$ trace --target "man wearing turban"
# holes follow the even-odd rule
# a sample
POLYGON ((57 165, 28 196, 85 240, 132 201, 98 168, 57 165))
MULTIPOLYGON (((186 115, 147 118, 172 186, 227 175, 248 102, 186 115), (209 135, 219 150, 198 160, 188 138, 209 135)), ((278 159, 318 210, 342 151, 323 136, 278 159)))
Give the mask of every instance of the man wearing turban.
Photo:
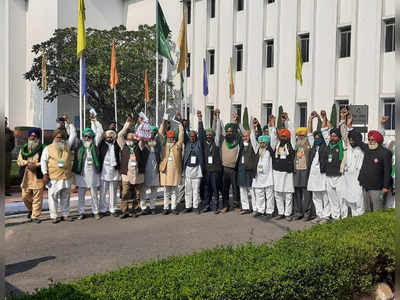
MULTIPOLYGON (((170 213, 179 214, 177 210, 177 205, 178 187, 181 182, 182 176, 182 156, 184 140, 184 129, 181 121, 178 126, 179 130, 178 136, 178 140, 176 140, 175 133, 171 128, 166 133, 166 141, 164 142, 159 169, 160 169, 160 183, 164 188, 164 208, 162 213, 166 215, 170 213), (169 209, 171 204, 171 210, 169 209)), ((168 116, 165 114, 160 128, 159 133, 163 135, 161 139, 164 139, 164 129, 167 125, 167 120, 168 116)))
POLYGON ((307 127, 301 127, 296 129, 296 143, 295 148, 294 171, 294 186, 295 190, 294 205, 294 217, 296 221, 304 217, 307 219, 312 215, 313 205, 311 192, 307 191, 307 186, 309 171, 308 166, 308 162, 310 158, 310 153, 311 147, 307 138, 307 127))
POLYGON ((368 134, 368 145, 362 142, 356 143, 364 153, 364 158, 358 178, 359 182, 363 189, 365 212, 369 212, 384 209, 386 199, 392 185, 392 178, 391 174, 392 168, 392 153, 387 149, 382 146, 384 140, 383 136, 379 131, 371 130, 368 134))
MULTIPOLYGON (((276 219, 282 219, 286 217, 287 221, 292 221, 292 211, 294 187, 293 179, 294 163, 293 164, 295 154, 291 142, 291 133, 287 128, 279 129, 278 136, 279 140, 276 144, 273 157, 273 167, 274 189, 275 198, 278 211, 278 215, 276 219)), ((285 127, 292 127, 286 113, 284 120, 285 127)), ((275 124, 270 127, 271 138, 276 133, 275 124)))
MULTIPOLYGON (((114 217, 118 217, 118 213, 116 212, 117 190, 120 179, 120 148, 116 140, 117 136, 115 129, 110 129, 105 132, 104 136, 99 145, 99 160, 101 169, 100 178, 101 191, 100 196, 99 211, 102 216, 111 213, 114 217), (108 201, 106 200, 108 195, 108 201)), ((93 131, 99 130, 101 129, 97 129, 93 131)))
POLYGON ((21 148, 18 156, 17 163, 20 168, 19 173, 19 177, 22 178, 21 186, 22 194, 22 198, 28 210, 28 219, 29 219, 36 223, 41 223, 40 217, 42 209, 43 193, 44 188, 43 179, 43 175, 40 168, 40 161, 43 149, 43 145, 41 142, 41 129, 37 128, 31 128, 28 133, 28 142, 21 148))
POLYGON ((79 142, 74 152, 74 160, 73 171, 75 174, 75 182, 78 189, 78 193, 79 219, 81 220, 85 218, 85 196, 88 189, 90 189, 92 212, 97 221, 101 218, 99 208, 100 203, 99 200, 98 190, 100 186, 100 172, 101 168, 100 161, 99 149, 98 147, 102 139, 103 133, 102 125, 97 120, 94 114, 90 114, 89 117, 91 120, 91 128, 87 128, 82 132, 83 140, 79 142))
POLYGON ((53 142, 43 150, 41 158, 41 170, 43 174, 43 180, 45 185, 49 184, 48 187, 48 200, 51 220, 53 224, 55 224, 61 221, 73 221, 69 216, 69 203, 72 181, 72 171, 73 155, 71 151, 72 146, 76 138, 76 131, 74 126, 70 120, 66 118, 67 126, 69 131, 69 135, 68 139, 66 130, 60 129, 55 130, 54 135, 53 142), (59 202, 61 207, 61 218, 58 217, 57 210, 59 202))

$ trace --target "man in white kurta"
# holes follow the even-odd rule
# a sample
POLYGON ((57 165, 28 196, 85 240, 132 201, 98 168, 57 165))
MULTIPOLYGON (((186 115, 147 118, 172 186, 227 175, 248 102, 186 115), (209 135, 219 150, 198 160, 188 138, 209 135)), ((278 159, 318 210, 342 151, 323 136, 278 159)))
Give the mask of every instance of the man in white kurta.
POLYGON ((41 168, 43 175, 43 181, 48 187, 48 201, 50 214, 53 224, 55 224, 61 221, 73 221, 69 216, 69 207, 72 179, 72 171, 71 173, 73 158, 70 149, 76 138, 76 131, 74 125, 67 119, 66 129, 69 134, 69 138, 64 130, 55 130, 53 143, 45 148, 42 153, 41 162, 41 168), (59 202, 61 207, 61 218, 58 218, 57 210, 59 202))
POLYGON ((92 120, 92 128, 86 128, 83 132, 83 140, 80 144, 79 148, 75 149, 75 162, 73 170, 75 174, 75 183, 78 188, 79 218, 81 220, 85 218, 85 198, 86 192, 89 188, 91 196, 92 212, 97 220, 101 219, 99 212, 99 199, 98 190, 100 186, 100 167, 98 151, 98 146, 101 141, 103 132, 100 124, 94 117, 92 120))
POLYGON ((356 146, 358 144, 362 141, 361 133, 355 130, 350 130, 352 131, 348 131, 348 137, 350 145, 347 150, 347 158, 345 163, 343 177, 342 175, 340 185, 341 192, 338 194, 341 195, 343 199, 343 207, 341 217, 345 219, 348 215, 348 208, 350 208, 352 216, 361 216, 364 212, 364 204, 363 191, 361 186, 359 183, 358 178, 363 162, 364 154, 360 147, 356 146))

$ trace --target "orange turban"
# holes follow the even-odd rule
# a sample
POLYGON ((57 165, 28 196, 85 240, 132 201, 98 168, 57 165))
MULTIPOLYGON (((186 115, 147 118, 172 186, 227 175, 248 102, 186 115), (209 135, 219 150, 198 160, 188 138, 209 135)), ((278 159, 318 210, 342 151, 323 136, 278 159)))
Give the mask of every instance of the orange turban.
POLYGON ((382 135, 379 131, 374 130, 370 130, 368 134, 368 138, 372 137, 378 144, 382 144, 384 140, 384 139, 382 135))
POLYGON ((279 137, 282 138, 280 137, 284 136, 288 139, 290 139, 291 135, 290 131, 287 129, 281 129, 279 132, 279 137))
POLYGON ((175 132, 173 130, 169 130, 168 132, 167 130, 167 137, 170 138, 175 138, 175 132))

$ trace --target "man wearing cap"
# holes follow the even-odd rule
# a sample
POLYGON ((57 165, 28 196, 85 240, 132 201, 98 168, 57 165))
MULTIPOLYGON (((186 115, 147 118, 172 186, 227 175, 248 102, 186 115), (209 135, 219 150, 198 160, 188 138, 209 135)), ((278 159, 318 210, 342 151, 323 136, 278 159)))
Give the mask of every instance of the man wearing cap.
MULTIPOLYGON (((278 215, 276 219, 282 219, 286 217, 286 220, 291 221, 292 217, 293 195, 294 191, 293 176, 294 167, 293 162, 295 153, 290 141, 291 137, 291 133, 288 129, 284 128, 279 130, 278 135, 279 141, 276 142, 276 146, 274 151, 273 160, 274 193, 278 211, 278 215)), ((276 137, 275 133, 276 131, 274 122, 275 122, 274 117, 271 122, 273 122, 269 128, 271 135, 271 139, 276 137)), ((286 112, 282 117, 285 127, 292 127, 286 112)))
POLYGON ((199 206, 200 202, 200 184, 203 177, 204 169, 204 150, 203 145, 204 135, 204 131, 201 112, 197 110, 198 124, 198 136, 196 131, 192 130, 190 132, 189 139, 184 148, 183 166, 183 170, 185 175, 185 208, 184 213, 191 212, 193 208, 200 215, 200 210, 199 206))
MULTIPOLYGON (((221 175, 222 168, 220 148, 221 127, 219 123, 215 126, 217 131, 216 133, 214 129, 210 128, 205 131, 206 135, 203 148, 204 148, 205 169, 204 192, 204 203, 202 212, 207 212, 211 210, 216 214, 219 214, 220 211, 218 210, 222 208, 222 203, 220 203, 219 190, 219 186, 221 175)), ((214 113, 215 117, 214 122, 219 122, 219 116, 220 112, 217 108, 214 113)))
POLYGON ((41 142, 41 129, 37 128, 31 128, 28 133, 28 142, 21 148, 18 156, 17 163, 20 168, 19 173, 19 177, 22 178, 21 186, 22 194, 22 199, 29 212, 27 218, 36 223, 41 223, 40 217, 42 209, 43 193, 44 188, 43 179, 43 175, 40 168, 40 161, 43 149, 43 145, 41 142))
POLYGON ((101 181, 101 191, 99 207, 100 212, 103 216, 109 212, 115 217, 119 217, 116 211, 117 189, 120 181, 120 148, 116 140, 117 136, 116 132, 113 130, 106 130, 103 140, 99 143, 99 160, 101 169, 101 173, 100 177, 101 181), (107 194, 108 196, 108 202, 107 199, 107 194))
POLYGON ((364 153, 364 158, 358 178, 359 182, 363 189, 365 212, 369 212, 383 209, 385 204, 385 200, 389 192, 392 185, 392 179, 391 175, 392 167, 392 153, 383 147, 382 144, 384 140, 382 135, 379 131, 371 130, 368 134, 368 145, 362 142, 356 143, 364 153))
POLYGON ((41 158, 41 170, 43 174, 43 180, 45 185, 49 184, 48 187, 48 200, 51 220, 53 224, 55 224, 61 221, 73 221, 69 216, 69 204, 72 181, 72 170, 73 156, 71 150, 72 145, 76 137, 76 131, 74 125, 67 119, 70 136, 67 139, 66 131, 59 129, 55 130, 54 135, 53 142, 43 150, 41 158), (59 202, 61 207, 61 218, 58 218, 57 210, 59 202))
POLYGON ((308 167, 308 163, 310 156, 310 152, 311 148, 309 142, 307 138, 307 128, 301 127, 296 129, 296 144, 295 148, 294 171, 294 186, 295 190, 294 205, 294 217, 296 221, 304 217, 307 219, 315 214, 313 212, 312 197, 311 192, 307 191, 307 185, 309 172, 308 167))
POLYGON ((97 221, 101 218, 99 212, 99 200, 98 189, 100 186, 100 173, 101 167, 100 163, 98 146, 102 140, 103 130, 101 124, 96 119, 94 112, 90 112, 89 117, 91 120, 92 128, 87 128, 82 132, 83 140, 79 142, 78 146, 74 152, 74 160, 73 171, 75 174, 75 181, 78 188, 79 218, 81 220, 85 218, 85 196, 88 189, 90 189, 92 212, 97 221))
POLYGON ((329 222, 330 212, 330 208, 326 185, 326 173, 328 158, 328 150, 326 141, 329 141, 329 133, 328 122, 325 111, 321 111, 322 121, 322 129, 317 128, 317 130, 313 131, 313 126, 312 122, 316 117, 320 126, 321 124, 321 118, 314 110, 309 117, 307 135, 309 143, 312 147, 310 153, 308 163, 309 176, 308 177, 307 190, 312 193, 312 198, 314 205, 317 218, 310 216, 304 220, 308 221, 312 220, 313 224, 323 224, 329 222))
POLYGON ((122 179, 122 187, 121 210, 122 214, 120 218, 122 219, 130 216, 128 199, 129 201, 132 190, 133 192, 133 199, 132 210, 135 217, 139 216, 135 211, 139 206, 140 195, 144 181, 144 175, 147 159, 149 154, 148 149, 144 147, 143 142, 138 140, 137 135, 132 132, 127 131, 132 128, 133 122, 129 116, 122 130, 118 134, 118 143, 121 150, 121 158, 120 171, 122 179))
MULTIPOLYGON (((229 199, 229 190, 232 185, 233 201, 233 207, 236 211, 240 211, 240 204, 239 191, 237 183, 237 167, 239 158, 240 146, 241 139, 238 127, 238 122, 239 118, 238 114, 234 114, 233 117, 232 123, 229 123, 224 126, 224 136, 221 137, 221 152, 223 171, 222 185, 223 209, 224 214, 230 210, 229 199)), ((217 117, 217 124, 222 127, 223 126, 221 121, 219 121, 219 117, 217 117)))
POLYGON ((9 118, 5 117, 5 147, 5 195, 7 196, 11 196, 11 194, 9 190, 9 179, 11 170, 12 160, 12 150, 14 149, 15 145, 15 137, 13 132, 8 126, 8 119, 9 118))
POLYGON ((156 209, 157 191, 160 185, 160 175, 159 170, 160 158, 162 149, 162 145, 158 133, 158 128, 155 126, 151 126, 151 139, 144 145, 148 149, 149 155, 146 162, 144 178, 144 184, 141 193, 140 202, 141 210, 140 215, 146 215, 150 213, 154 215, 156 213, 156 209), (149 198, 150 202, 150 211, 148 209, 146 205, 146 199, 147 195, 146 192, 149 188, 150 192, 149 198))
MULTIPOLYGON (((354 129, 347 132, 350 147, 346 149, 347 152, 343 175, 341 179, 341 190, 340 195, 343 199, 344 213, 341 218, 347 218, 348 208, 351 208, 351 216, 361 216, 364 212, 364 203, 362 187, 360 185, 358 181, 358 177, 361 169, 364 157, 364 154, 359 146, 362 141, 362 137, 361 133, 354 129)), ((347 120, 351 122, 352 118, 351 115, 347 120)))
MULTIPOLYGON (((274 211, 274 193, 273 188, 274 184, 273 175, 272 158, 271 153, 273 153, 271 146, 271 139, 269 136, 265 135, 259 136, 257 140, 255 132, 257 128, 257 124, 254 124, 250 137, 253 148, 258 156, 258 160, 256 170, 256 175, 252 182, 252 187, 254 191, 255 198, 253 202, 253 212, 255 217, 257 217, 266 214, 267 218, 271 218, 274 211)), ((272 147, 276 147, 273 144, 272 147)))
MULTIPOLYGON (((178 186, 181 182, 182 176, 182 155, 184 140, 184 128, 180 122, 178 126, 179 130, 178 139, 176 142, 175 132, 171 129, 166 132, 166 141, 164 141, 163 151, 162 151, 160 167, 160 183, 164 188, 164 208, 162 213, 166 216, 170 211, 169 207, 171 202, 171 209, 174 214, 180 214, 176 209, 177 204, 178 186)), ((164 129, 167 123, 168 116, 165 114, 158 133, 164 138, 164 129)))

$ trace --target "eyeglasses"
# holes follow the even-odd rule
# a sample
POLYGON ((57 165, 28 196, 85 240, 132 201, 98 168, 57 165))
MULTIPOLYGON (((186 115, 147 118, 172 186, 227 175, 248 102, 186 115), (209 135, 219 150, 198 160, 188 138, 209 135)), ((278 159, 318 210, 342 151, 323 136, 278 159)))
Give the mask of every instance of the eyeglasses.
POLYGON ((368 141, 371 142, 375 142, 377 140, 370 138, 368 138, 368 141))
POLYGON ((86 135, 83 137, 91 139, 91 136, 90 135, 86 135))

